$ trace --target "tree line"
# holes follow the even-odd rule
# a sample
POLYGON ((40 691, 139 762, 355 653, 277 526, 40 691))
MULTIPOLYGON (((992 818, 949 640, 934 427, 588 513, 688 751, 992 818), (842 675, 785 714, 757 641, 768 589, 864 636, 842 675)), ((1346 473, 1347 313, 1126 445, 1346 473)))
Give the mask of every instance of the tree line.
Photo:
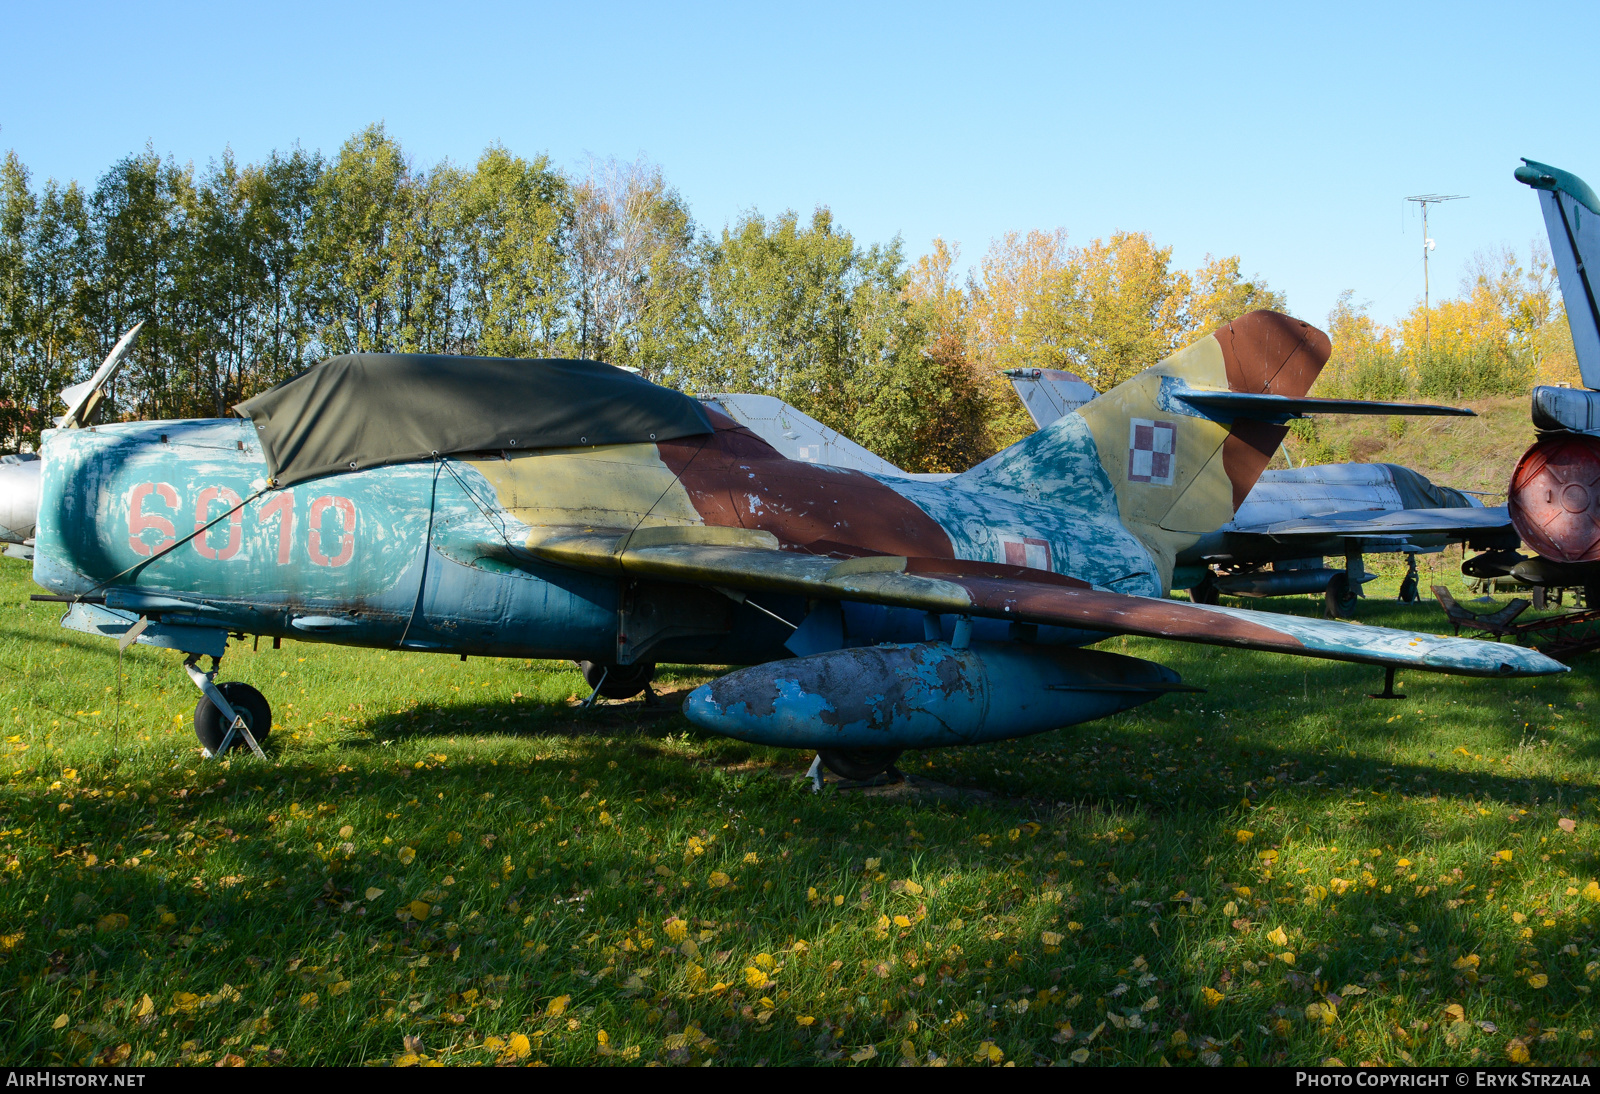
MULTIPOLYGON (((227 151, 200 171, 147 150, 114 163, 92 186, 35 180, 14 152, 0 162, 0 436, 30 446, 61 410, 55 392, 87 375, 124 329, 146 320, 140 342, 111 392, 107 414, 123 418, 209 417, 333 354, 367 351, 596 358, 689 392, 746 391, 773 393, 911 471, 960 471, 1032 429, 999 371, 1007 367, 1066 367, 1103 391, 1220 323, 1257 307, 1288 308, 1283 296, 1242 272, 1239 257, 1210 258, 1186 271, 1144 233, 1122 232, 1073 247, 1064 231, 1015 233, 995 241, 963 278, 956 246, 937 240, 930 253, 910 262, 900 240, 861 244, 826 209, 769 216, 751 210, 716 232, 703 228, 656 164, 608 160, 575 172, 492 145, 468 168, 445 162, 419 168, 380 124, 357 132, 331 157, 297 148, 243 166, 227 151)), ((1411 336, 1380 331, 1345 302, 1338 330, 1370 331, 1357 364, 1338 370, 1337 384, 1363 386, 1369 359, 1411 336)), ((1528 340, 1520 327, 1504 337, 1519 347, 1528 340)), ((1483 332, 1462 320, 1476 347, 1483 332)))

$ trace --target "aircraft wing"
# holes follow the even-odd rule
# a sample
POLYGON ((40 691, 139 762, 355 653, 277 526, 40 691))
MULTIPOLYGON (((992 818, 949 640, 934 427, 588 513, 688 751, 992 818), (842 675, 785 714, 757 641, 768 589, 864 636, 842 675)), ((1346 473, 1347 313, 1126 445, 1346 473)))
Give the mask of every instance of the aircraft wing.
POLYGON ((1364 510, 1332 513, 1242 526, 1229 526, 1223 530, 1233 534, 1252 534, 1265 536, 1279 542, 1300 537, 1323 539, 1331 537, 1367 538, 1376 537, 1389 538, 1408 535, 1479 535, 1490 532, 1511 530, 1508 509, 1502 507, 1474 507, 1386 510, 1364 510))
POLYGON ((1106 592, 1050 571, 961 560, 878 556, 841 560, 780 550, 770 535, 732 528, 647 528, 630 536, 578 532, 550 537, 528 549, 545 562, 736 591, 744 595, 774 592, 831 600, 849 600, 949 614, 959 614, 1268 651, 1394 667, 1479 676, 1542 675, 1566 671, 1565 666, 1533 650, 1516 646, 1106 592))

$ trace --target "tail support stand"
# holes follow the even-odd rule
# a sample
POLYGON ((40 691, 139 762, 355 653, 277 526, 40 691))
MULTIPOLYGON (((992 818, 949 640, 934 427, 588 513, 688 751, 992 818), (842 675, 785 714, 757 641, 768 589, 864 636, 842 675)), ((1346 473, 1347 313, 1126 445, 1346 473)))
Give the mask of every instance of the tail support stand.
POLYGON ((1406 696, 1395 692, 1394 688, 1396 668, 1390 666, 1385 669, 1385 677, 1384 690, 1380 693, 1368 693, 1369 698, 1384 700, 1398 700, 1406 698, 1406 696))
POLYGON ((220 665, 220 658, 214 657, 210 672, 203 671, 196 666, 200 655, 190 654, 183 665, 191 680, 229 721, 229 728, 215 755, 207 753, 208 758, 226 754, 233 745, 236 734, 240 735, 257 757, 266 759, 265 754, 245 723, 214 685, 214 677, 220 665))

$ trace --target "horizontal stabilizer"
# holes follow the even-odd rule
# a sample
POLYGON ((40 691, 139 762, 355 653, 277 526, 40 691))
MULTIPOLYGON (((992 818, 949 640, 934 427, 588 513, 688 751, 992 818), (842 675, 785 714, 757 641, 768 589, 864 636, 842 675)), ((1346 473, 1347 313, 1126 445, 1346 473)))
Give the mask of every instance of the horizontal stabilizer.
POLYGON ((1477 416, 1472 409, 1430 404, 1302 397, 1294 398, 1270 394, 1176 389, 1170 396, 1193 406, 1215 412, 1220 416, 1280 422, 1312 414, 1477 416))

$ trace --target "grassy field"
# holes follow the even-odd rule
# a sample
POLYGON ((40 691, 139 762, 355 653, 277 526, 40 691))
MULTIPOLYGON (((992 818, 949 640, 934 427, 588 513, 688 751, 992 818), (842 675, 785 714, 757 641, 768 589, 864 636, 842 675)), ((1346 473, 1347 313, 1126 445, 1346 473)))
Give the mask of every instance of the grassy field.
MULTIPOLYGON (((1110 720, 993 747, 905 755, 909 785, 811 795, 801 773, 809 758, 703 736, 675 714, 649 718, 635 702, 579 713, 580 678, 569 665, 350 650, 305 644, 231 652, 222 677, 255 683, 276 709, 268 760, 202 761, 188 720, 196 697, 173 654, 135 647, 125 658, 119 701, 115 646, 57 628, 58 606, 30 604, 27 566, 0 561, 0 707, 9 762, 0 809, 0 1053, 7 1063, 199 1064, 838 1063, 933 1065, 1593 1062, 1600 906, 1594 667, 1534 684, 1402 674, 1405 702, 1369 702, 1379 670, 1121 638, 1105 647, 1168 662, 1207 694, 1171 697, 1110 720)), ((1367 622, 1438 630, 1441 612, 1377 599, 1390 574, 1360 609, 1367 622)), ((663 689, 680 694, 706 674, 664 670, 663 689)), ((1321 604, 1300 598, 1277 606, 1312 614, 1321 604)))
MULTIPOLYGON (((1311 444, 1292 437, 1287 446, 1296 462, 1377 461, 1403 464, 1444 485, 1498 496, 1485 499, 1488 504, 1504 504, 1504 494, 1517 461, 1534 440, 1526 396, 1461 401, 1478 413, 1476 418, 1391 418, 1340 415, 1306 420, 1315 436, 1311 444)), ((1284 466, 1281 452, 1273 466, 1284 466)))

